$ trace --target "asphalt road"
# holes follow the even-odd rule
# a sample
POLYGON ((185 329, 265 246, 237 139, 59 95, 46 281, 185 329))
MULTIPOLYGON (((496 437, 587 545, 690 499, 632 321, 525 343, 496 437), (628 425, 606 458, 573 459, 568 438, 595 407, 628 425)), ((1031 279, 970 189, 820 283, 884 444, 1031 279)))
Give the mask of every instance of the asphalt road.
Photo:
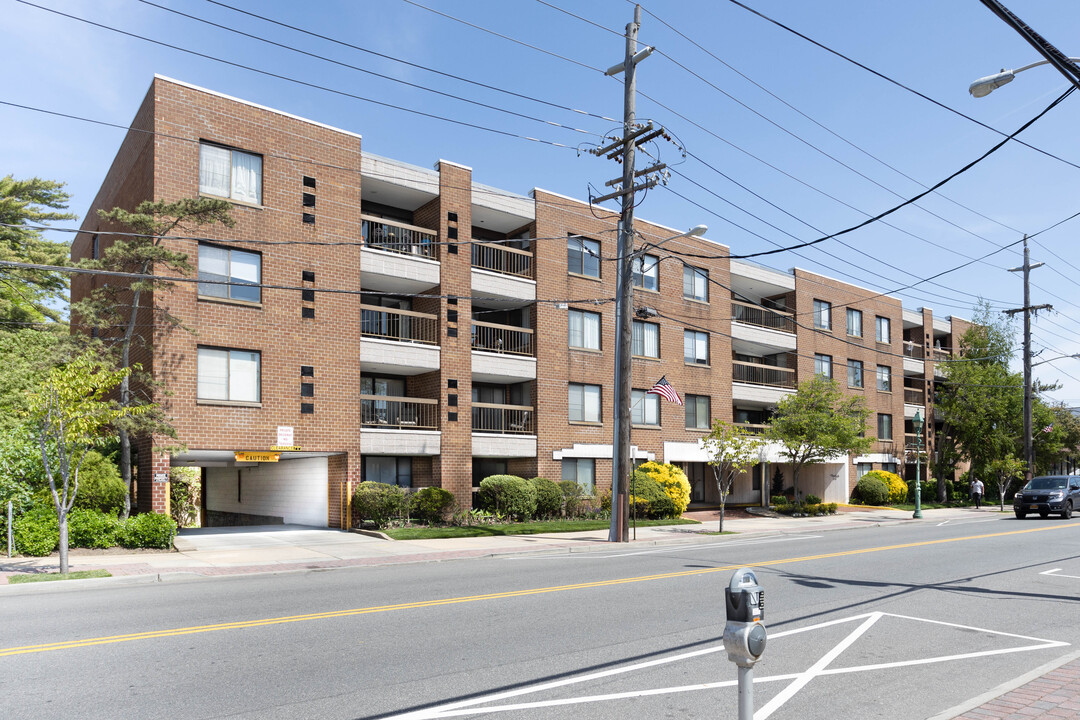
POLYGON ((928 718, 1080 647, 1080 522, 982 516, 973 522, 926 523, 774 537, 726 536, 704 543, 431 563, 72 590, 63 588, 0 596, 0 718, 390 718, 495 717, 513 720, 560 718, 736 718, 736 669, 722 650, 723 590, 736 566, 753 566, 766 592, 767 649, 755 670, 757 719, 928 718))

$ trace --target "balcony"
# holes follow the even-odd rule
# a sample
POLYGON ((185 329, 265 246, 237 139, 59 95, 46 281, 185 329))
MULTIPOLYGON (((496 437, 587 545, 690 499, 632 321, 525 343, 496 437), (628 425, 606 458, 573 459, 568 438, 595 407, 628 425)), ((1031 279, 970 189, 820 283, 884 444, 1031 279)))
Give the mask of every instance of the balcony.
POLYGON ((749 433, 755 435, 761 435, 765 433, 769 426, 766 424, 738 423, 733 423, 734 427, 740 428, 749 433))
POLYGON ((365 337, 379 338, 389 340, 434 345, 438 343, 438 317, 432 314, 361 304, 361 335, 365 337))
POLYGON ((923 359, 924 355, 922 346, 911 341, 905 341, 903 344, 903 355, 908 358, 919 359, 919 360, 923 359))
POLYGON ((360 395, 361 415, 361 426, 365 428, 376 428, 392 430, 437 430, 439 426, 438 400, 399 397, 380 395, 360 395))
POLYGON ((361 233, 366 247, 406 255, 435 259, 436 232, 432 230, 390 221, 385 219, 361 215, 361 233))
POLYGON ((530 328, 525 328, 484 322, 473 320, 472 325, 472 350, 533 357, 535 353, 534 340, 534 331, 530 328))
POLYGON ((532 406, 523 406, 476 402, 472 402, 472 431, 480 433, 498 433, 528 435, 535 434, 534 412, 532 406))
POLYGON ((737 382, 788 389, 794 389, 796 384, 795 379, 796 373, 794 369, 740 361, 733 361, 733 369, 732 380, 737 382))
POLYGON ((925 392, 922 390, 904 388, 904 402, 907 404, 923 406, 925 405, 925 392))
POLYGON ((933 354, 933 360, 936 362, 944 362, 951 359, 951 350, 943 348, 934 348, 932 352, 933 354))
POLYGON ((471 262, 473 268, 487 270, 501 274, 529 279, 533 279, 533 256, 531 252, 498 244, 473 240, 471 248, 471 262))
POLYGON ((788 333, 795 333, 795 328, 792 313, 768 309, 761 306, 732 299, 731 304, 732 320, 741 323, 788 333))

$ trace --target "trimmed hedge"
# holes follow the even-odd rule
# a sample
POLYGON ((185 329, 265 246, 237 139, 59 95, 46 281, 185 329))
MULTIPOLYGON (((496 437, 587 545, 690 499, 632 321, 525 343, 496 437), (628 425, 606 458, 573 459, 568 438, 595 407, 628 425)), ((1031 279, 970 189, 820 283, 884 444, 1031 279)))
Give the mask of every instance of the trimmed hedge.
POLYGON ((366 480, 358 485, 353 495, 353 508, 361 521, 368 520, 374 523, 376 527, 385 527, 390 520, 398 519, 404 516, 408 508, 408 498, 404 490, 400 486, 366 480))
POLYGON ((647 472, 642 470, 636 470, 629 485, 631 514, 635 514, 639 517, 655 519, 676 517, 680 514, 674 501, 661 484, 647 472))
POLYGON ((48 507, 40 506, 29 511, 14 520, 14 540, 16 550, 23 555, 38 556, 47 556, 58 548, 59 540, 59 530, 56 512, 48 507))
POLYGON ((526 479, 511 475, 493 475, 482 480, 477 495, 478 507, 483 510, 496 513, 519 520, 525 520, 532 517, 537 508, 537 492, 535 486, 526 479))
POLYGON ((879 478, 867 472, 858 482, 853 493, 852 498, 858 500, 864 504, 878 506, 885 504, 889 496, 889 489, 885 483, 879 478))
POLYGON ((73 508, 78 508, 117 515, 122 511, 126 490, 123 480, 115 464, 110 460, 93 449, 86 453, 78 474, 78 487, 73 508))
POLYGON ((130 517, 120 528, 119 537, 119 544, 127 548, 155 548, 168 549, 172 547, 172 543, 177 531, 177 524, 169 515, 151 512, 130 517))
POLYGON ((74 508, 69 515, 68 523, 69 546, 81 548, 109 548, 117 545, 122 525, 116 516, 95 510, 74 508))
POLYGON ((529 481, 533 486, 536 492, 536 504, 534 516, 539 519, 557 518, 561 516, 563 511, 563 492, 559 485, 549 479, 541 477, 535 477, 529 481))
POLYGON ((425 487, 413 494, 410 503, 410 513, 417 518, 429 524, 436 524, 444 521, 447 513, 454 503, 454 497, 452 493, 444 489, 436 487, 425 487))
POLYGON ((908 498, 909 490, 908 484, 897 474, 883 470, 873 470, 864 474, 864 478, 870 476, 880 479, 885 485, 887 489, 887 493, 886 504, 896 504, 905 502, 908 498))
POLYGON ((671 498, 674 509, 672 517, 678 517, 685 511, 689 503, 691 490, 687 476, 679 467, 670 463, 662 464, 651 461, 639 465, 638 470, 646 472, 658 482, 667 495, 671 498))

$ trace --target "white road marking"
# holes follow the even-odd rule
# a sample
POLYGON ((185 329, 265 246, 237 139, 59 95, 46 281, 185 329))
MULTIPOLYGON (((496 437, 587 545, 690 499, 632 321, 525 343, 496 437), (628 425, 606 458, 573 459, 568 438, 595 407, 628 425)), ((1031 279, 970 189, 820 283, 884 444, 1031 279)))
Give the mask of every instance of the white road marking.
POLYGON ((1056 577, 1076 579, 1080 579, 1080 576, 1078 576, 1059 574, 1062 568, 1056 568, 1051 570, 1039 573, 1039 574, 1051 576, 1056 577))
MULTIPOLYGON (((771 634, 769 640, 774 640, 840 624, 862 621, 858 627, 805 672, 754 678, 755 683, 789 681, 790 685, 755 714, 755 720, 764 720, 815 677, 828 676, 970 659, 1068 646, 1068 642, 1043 639, 953 623, 882 612, 872 612, 771 634), (883 618, 893 618, 976 631, 1004 637, 1033 641, 1030 645, 851 667, 828 669, 827 665, 838 657, 872 626, 883 618)), ((563 706, 734 687, 738 681, 726 681, 594 695, 498 705, 476 706, 646 669, 724 651, 722 645, 697 650, 674 656, 564 679, 393 716, 392 720, 436 720, 443 718, 563 706)))
POLYGON ((819 535, 799 534, 797 535, 780 535, 710 544, 690 543, 667 545, 644 550, 617 552, 603 554, 593 553, 577 553, 553 552, 549 554, 537 554, 508 556, 502 559, 512 561, 547 560, 555 558, 581 560, 588 559, 603 559, 651 554, 666 552, 676 549, 696 548, 707 549, 721 549, 794 540, 819 539, 824 536, 819 535))
POLYGON ((937 524, 938 527, 948 524, 950 521, 951 520, 946 520, 937 524))

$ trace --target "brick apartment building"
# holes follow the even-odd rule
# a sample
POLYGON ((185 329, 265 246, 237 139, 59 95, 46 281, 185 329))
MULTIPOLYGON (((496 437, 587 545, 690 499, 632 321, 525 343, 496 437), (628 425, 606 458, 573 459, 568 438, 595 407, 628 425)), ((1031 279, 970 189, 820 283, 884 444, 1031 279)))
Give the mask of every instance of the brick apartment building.
MULTIPOLYGON (((163 437, 139 440, 137 502, 142 510, 167 508, 169 466, 203 467, 206 524, 292 523, 348 527, 350 490, 363 479, 448 489, 467 507, 479 479, 497 473, 572 479, 600 489, 610 487, 612 465, 616 215, 593 212, 587 203, 535 188, 527 197, 475 183, 468 167, 441 159, 430 170, 361 152, 361 136, 159 76, 155 77, 71 250, 75 259, 101 254, 111 239, 96 210, 204 195, 231 200, 236 227, 206 227, 206 238, 168 241, 198 268, 198 279, 146 298, 147 307, 166 308, 196 331, 161 331, 148 310, 139 326, 154 333, 151 354, 137 359, 172 391, 159 397, 186 450, 168 454, 163 437)), ((643 258, 635 267, 635 308, 650 308, 635 320, 633 342, 633 456, 682 465, 692 480, 693 502, 709 503, 716 495, 699 441, 715 417, 753 427, 765 424, 770 407, 813 372, 827 372, 872 410, 868 433, 880 438, 872 453, 809 468, 801 477, 802 489, 831 501, 845 501, 858 476, 874 467, 903 471, 915 411, 930 418, 934 360, 947 355, 964 322, 903 308, 900 300, 804 270, 781 272, 727 257, 728 248, 705 239, 683 238, 643 258), (644 392, 664 375, 685 400, 685 408, 644 392), (680 261, 671 251, 708 256, 680 261)), ((786 467, 773 447, 748 476, 737 481, 732 503, 765 504, 772 474, 786 467)), ((653 243, 680 231, 638 220, 635 228, 653 243)), ((75 277, 72 298, 82 297, 100 278, 75 277)))

